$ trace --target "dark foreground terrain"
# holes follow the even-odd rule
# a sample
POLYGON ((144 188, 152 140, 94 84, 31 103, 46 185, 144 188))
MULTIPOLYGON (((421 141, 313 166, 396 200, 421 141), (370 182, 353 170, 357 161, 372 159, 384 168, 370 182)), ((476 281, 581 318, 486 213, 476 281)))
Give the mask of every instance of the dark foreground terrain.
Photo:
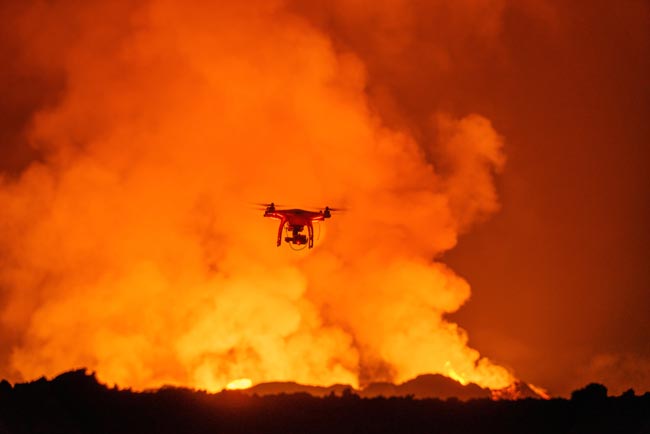
POLYGON ((631 391, 619 397, 607 397, 605 386, 593 384, 573 393, 571 399, 500 401, 476 399, 465 402, 454 399, 416 399, 412 397, 388 398, 362 398, 348 391, 335 395, 316 397, 304 393, 260 396, 231 391, 214 394, 175 388, 164 388, 156 391, 139 393, 105 387, 84 371, 73 371, 49 381, 43 380, 12 386, 6 382, 0 383, 0 434, 29 433, 336 433, 582 433, 613 433, 650 434, 650 393, 638 397, 631 391))

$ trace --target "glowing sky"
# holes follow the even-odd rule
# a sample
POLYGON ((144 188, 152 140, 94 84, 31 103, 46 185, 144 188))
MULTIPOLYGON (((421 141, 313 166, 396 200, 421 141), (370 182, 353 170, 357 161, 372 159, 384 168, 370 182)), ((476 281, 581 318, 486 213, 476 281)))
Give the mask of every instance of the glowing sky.
POLYGON ((317 383, 407 379, 424 372, 461 372, 464 377, 496 387, 516 376, 562 395, 593 380, 605 383, 612 392, 650 390, 650 342, 648 254, 648 146, 650 142, 650 7, 647 2, 568 2, 540 0, 251 2, 245 6, 153 0, 139 5, 74 2, 2 2, 0 12, 7 24, 0 29, 0 171, 0 376, 19 380, 91 364, 101 378, 141 387, 171 382, 216 387, 246 376, 256 381, 289 380, 317 383), (351 212, 328 223, 319 249, 305 258, 274 247, 275 228, 241 205, 253 199, 350 206, 351 212))

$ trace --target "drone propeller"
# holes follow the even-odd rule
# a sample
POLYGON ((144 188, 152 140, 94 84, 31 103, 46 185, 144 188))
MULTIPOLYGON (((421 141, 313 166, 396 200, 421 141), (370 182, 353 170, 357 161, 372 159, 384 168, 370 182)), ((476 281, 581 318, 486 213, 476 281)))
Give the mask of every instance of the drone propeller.
POLYGON ((320 207, 316 206, 317 207, 309 207, 313 209, 318 209, 319 211, 323 211, 328 210, 331 212, 343 212, 348 211, 348 208, 332 207, 327 207, 329 206, 324 207, 320 207))
POLYGON ((262 210, 266 210, 270 207, 276 208, 274 207, 285 207, 285 205, 281 204, 277 204, 273 202, 269 203, 264 203, 252 202, 248 204, 254 207, 254 209, 262 210))
POLYGON ((256 202, 252 202, 249 204, 254 205, 267 207, 270 206, 283 206, 285 205, 274 203, 275 202, 265 203, 256 202))
POLYGON ((326 206, 325 208, 319 207, 314 207, 312 208, 317 208, 319 214, 323 215, 324 218, 330 218, 332 215, 332 213, 337 213, 347 211, 347 208, 343 208, 333 207, 326 206))

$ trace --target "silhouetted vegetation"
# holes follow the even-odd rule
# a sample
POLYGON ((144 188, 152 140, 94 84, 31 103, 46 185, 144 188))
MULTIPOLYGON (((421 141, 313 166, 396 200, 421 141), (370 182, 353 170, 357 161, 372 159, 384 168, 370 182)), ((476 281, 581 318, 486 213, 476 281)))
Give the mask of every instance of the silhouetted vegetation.
POLYGON ((106 387, 98 383, 95 377, 82 370, 66 373, 49 382, 43 379, 30 383, 12 386, 5 382, 0 382, 0 434, 39 433, 346 433, 588 433, 650 433, 650 393, 638 397, 631 390, 618 397, 607 397, 605 386, 593 384, 573 393, 572 399, 497 401, 478 399, 463 402, 457 399, 416 399, 412 397, 386 397, 362 398, 346 388, 342 393, 318 397, 303 393, 261 396, 232 391, 213 394, 181 388, 164 388, 149 392, 135 392, 106 387))

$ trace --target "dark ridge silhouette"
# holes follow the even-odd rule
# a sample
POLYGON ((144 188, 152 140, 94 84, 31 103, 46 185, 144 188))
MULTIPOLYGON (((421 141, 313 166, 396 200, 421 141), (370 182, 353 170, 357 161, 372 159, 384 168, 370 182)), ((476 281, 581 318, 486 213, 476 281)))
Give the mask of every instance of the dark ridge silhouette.
MULTIPOLYGON (((94 374, 79 370, 63 374, 50 381, 43 378, 30 383, 11 385, 5 381, 0 382, 0 434, 45 433, 233 433, 283 433, 446 433, 450 434, 495 433, 563 433, 582 434, 617 433, 650 434, 650 392, 638 397, 631 390, 618 397, 608 397, 604 385, 591 384, 575 392, 570 399, 536 399, 506 400, 474 399, 464 402, 457 399, 416 399, 412 396, 363 398, 346 387, 339 396, 333 393, 318 397, 304 392, 263 396, 235 391, 225 391, 214 394, 182 388, 166 387, 154 391, 138 392, 107 387, 99 383, 94 374)), ((439 383, 437 378, 426 378, 434 384, 439 383)))
POLYGON ((586 387, 572 392, 571 399, 578 402, 581 402, 590 404, 604 402, 607 398, 607 388, 603 385, 596 383, 589 383, 586 387))
POLYGON ((359 392, 360 395, 366 397, 389 396, 412 396, 419 399, 428 398, 436 398, 445 399, 454 397, 461 400, 465 400, 491 397, 491 391, 474 384, 463 385, 453 380, 438 374, 425 374, 398 385, 394 385, 390 383, 373 383, 359 392))
POLYGON ((350 386, 338 384, 327 387, 304 385, 293 382, 269 382, 256 385, 248 389, 242 390, 242 393, 249 395, 258 395, 262 396, 283 394, 306 393, 311 394, 309 395, 320 397, 332 394, 340 395, 345 390, 350 388, 350 386))
MULTIPOLYGON (((382 396, 412 396, 416 398, 437 398, 444 399, 453 397, 463 400, 491 397, 491 391, 480 387, 474 384, 463 385, 453 380, 438 374, 425 374, 401 384, 396 384, 385 382, 372 383, 362 389, 353 391, 357 395, 368 398, 382 396)), ((241 392, 250 395, 259 395, 263 396, 270 395, 297 393, 307 393, 314 396, 320 397, 332 394, 341 395, 345 389, 350 389, 349 385, 338 384, 327 387, 304 385, 293 382, 270 382, 256 385, 241 392)), ((537 397, 534 393, 525 396, 537 397)))

